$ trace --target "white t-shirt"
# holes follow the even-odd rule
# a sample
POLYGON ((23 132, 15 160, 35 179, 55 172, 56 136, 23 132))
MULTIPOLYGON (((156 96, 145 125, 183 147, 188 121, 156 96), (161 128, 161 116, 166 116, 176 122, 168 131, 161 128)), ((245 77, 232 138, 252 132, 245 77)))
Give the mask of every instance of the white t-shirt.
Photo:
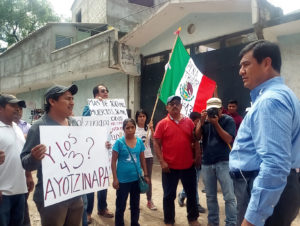
POLYGON ((141 128, 137 126, 136 129, 135 135, 140 138, 143 142, 145 146, 145 148, 146 148, 144 152, 145 158, 149 158, 153 157, 150 145, 151 133, 151 131, 149 131, 149 133, 147 141, 146 142, 147 132, 144 128, 141 128))
POLYGON ((26 182, 25 171, 22 166, 21 161, 20 154, 24 146, 25 140, 22 130, 13 122, 12 126, 4 124, 1 120, 0 123, 0 150, 4 151, 5 155, 5 159, 4 163, 0 165, 0 191, 2 191, 2 194, 7 196, 27 193, 27 187, 26 182))

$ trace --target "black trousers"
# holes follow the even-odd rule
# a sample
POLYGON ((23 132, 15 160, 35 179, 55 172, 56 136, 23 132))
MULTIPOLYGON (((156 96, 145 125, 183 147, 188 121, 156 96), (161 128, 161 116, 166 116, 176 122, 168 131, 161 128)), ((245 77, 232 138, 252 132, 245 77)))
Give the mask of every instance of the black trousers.
POLYGON ((116 203, 115 222, 115 226, 124 226, 124 212, 125 212, 128 195, 130 194, 130 201, 131 221, 131 226, 139 226, 139 222, 138 224, 140 210, 139 209, 140 197, 139 182, 137 181, 132 181, 134 182, 123 183, 119 183, 119 188, 116 192, 116 203))
POLYGON ((299 212, 300 202, 300 173, 298 173, 294 170, 291 170, 291 171, 287 179, 287 183, 285 188, 276 206, 275 206, 273 214, 266 220, 265 225, 266 226, 290 226, 292 222, 297 216, 299 212))
POLYGON ((176 197, 176 192, 178 183, 180 179, 187 196, 187 217, 189 222, 197 219, 199 215, 197 207, 196 198, 196 171, 194 166, 190 167, 192 168, 182 170, 170 169, 170 173, 166 173, 162 172, 162 180, 163 192, 164 192, 163 196, 163 200, 164 220, 165 224, 174 224, 175 220, 175 208, 174 201, 176 197))

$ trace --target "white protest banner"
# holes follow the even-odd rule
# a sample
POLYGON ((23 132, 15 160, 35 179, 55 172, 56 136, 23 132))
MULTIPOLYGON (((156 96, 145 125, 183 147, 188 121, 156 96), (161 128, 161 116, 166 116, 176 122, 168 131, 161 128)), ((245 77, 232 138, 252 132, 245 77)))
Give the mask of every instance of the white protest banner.
MULTIPOLYGON (((110 141, 111 137, 110 138, 110 133, 111 129, 109 117, 107 116, 76 116, 71 118, 75 119, 79 127, 80 126, 93 126, 102 127, 106 128, 107 134, 97 134, 97 136, 95 137, 102 136, 100 137, 105 137, 105 141, 110 141)), ((112 154, 112 149, 108 150, 108 154, 109 162, 111 162, 112 154)), ((112 172, 110 171, 109 171, 110 173, 112 172)), ((109 168, 110 170, 110 167, 109 168)))
POLYGON ((123 131, 122 124, 123 126, 123 121, 128 118, 127 112, 126 109, 126 105, 124 99, 106 99, 99 101, 101 100, 95 99, 88 99, 88 103, 90 110, 92 116, 100 116, 105 117, 103 116, 109 117, 110 125, 110 135, 111 143, 114 144, 117 139, 123 136, 123 131))
POLYGON ((109 166, 108 153, 105 147, 106 137, 104 136, 100 136, 97 134, 107 134, 106 127, 56 126, 40 126, 40 137, 41 143, 47 147, 46 156, 42 161, 44 200, 45 207, 80 195, 100 190, 106 189, 109 184, 109 166))

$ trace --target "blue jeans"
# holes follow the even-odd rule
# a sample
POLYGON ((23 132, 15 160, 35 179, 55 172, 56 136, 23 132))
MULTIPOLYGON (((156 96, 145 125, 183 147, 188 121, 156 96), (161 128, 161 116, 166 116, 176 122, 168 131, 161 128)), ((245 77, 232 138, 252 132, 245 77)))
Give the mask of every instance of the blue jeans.
MULTIPOLYGON (((99 191, 97 193, 98 212, 107 209, 107 189, 99 191)), ((87 209, 87 214, 90 215, 92 214, 94 205, 94 193, 90 193, 88 194, 87 195, 88 204, 87 209)))
MULTIPOLYGON (((198 183, 200 179, 201 172, 201 168, 197 169, 195 167, 196 173, 196 202, 198 206, 200 205, 199 198, 198 187, 198 183)), ((184 187, 180 193, 179 192, 179 197, 183 199, 185 199, 187 196, 185 191, 184 189, 184 187)))
POLYGON ((229 174, 229 165, 228 161, 222 161, 215 164, 209 165, 202 165, 202 173, 203 181, 205 186, 207 202, 208 214, 208 223, 215 225, 219 225, 219 208, 217 198, 217 180, 220 183, 225 203, 226 226, 232 226, 236 225, 237 215, 237 210, 236 201, 234 193, 233 182, 229 174))
POLYGON ((253 182, 256 176, 254 177, 247 177, 245 178, 247 182, 244 181, 244 178, 241 178, 233 179, 234 189, 237 201, 237 224, 235 225, 239 226, 241 225, 245 215, 251 196, 251 191, 253 186, 253 182))
POLYGON ((175 169, 170 169, 169 173, 162 172, 162 180, 163 192, 164 192, 163 196, 163 200, 164 220, 165 224, 174 224, 175 220, 175 208, 174 201, 176 197, 176 192, 178 183, 180 178, 187 195, 187 217, 189 222, 197 220, 199 213, 197 207, 195 198, 196 196, 196 172, 194 166, 190 167, 192 168, 179 170, 175 169))
POLYGON ((131 226, 139 226, 138 219, 139 221, 139 215, 140 209, 139 211, 140 196, 140 192, 138 180, 133 182, 123 183, 119 183, 119 188, 116 192, 116 203, 115 222, 115 226, 124 226, 124 213, 126 208, 126 204, 128 196, 129 193, 130 195, 130 200, 131 220, 131 226))
POLYGON ((25 199, 25 194, 20 194, 16 195, 12 195, 10 196, 2 195, 2 201, 0 201, 0 225, 3 226, 14 225, 19 226, 23 225, 25 207, 25 203, 26 197, 25 199))

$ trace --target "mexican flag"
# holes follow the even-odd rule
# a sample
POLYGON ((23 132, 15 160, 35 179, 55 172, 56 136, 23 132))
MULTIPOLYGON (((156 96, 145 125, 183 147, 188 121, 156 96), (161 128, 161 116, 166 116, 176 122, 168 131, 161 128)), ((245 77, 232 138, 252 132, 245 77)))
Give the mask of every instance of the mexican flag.
POLYGON ((213 96, 216 85, 215 81, 210 79, 201 73, 188 53, 185 48, 179 36, 177 34, 177 39, 172 53, 171 58, 166 66, 166 74, 160 92, 160 98, 163 103, 167 104, 167 98, 172 95, 176 95, 182 97, 182 108, 181 113, 187 116, 194 111, 200 112, 206 108, 206 101, 213 96))

